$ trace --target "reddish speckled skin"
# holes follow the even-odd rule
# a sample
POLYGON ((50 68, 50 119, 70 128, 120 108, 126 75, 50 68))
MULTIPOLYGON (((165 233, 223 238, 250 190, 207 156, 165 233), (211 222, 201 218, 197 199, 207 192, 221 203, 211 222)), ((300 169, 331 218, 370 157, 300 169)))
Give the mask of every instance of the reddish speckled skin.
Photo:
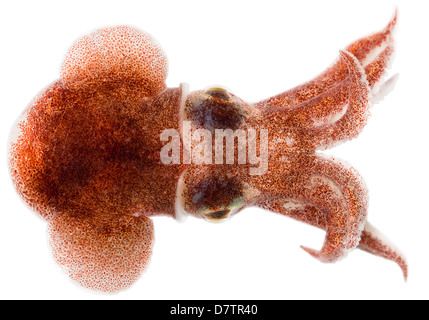
POLYGON ((177 181, 182 167, 175 165, 167 166, 161 163, 159 155, 163 143, 159 138, 161 132, 167 127, 179 130, 179 109, 181 94, 181 88, 167 89, 155 97, 127 101, 114 97, 108 89, 98 88, 96 94, 90 90, 75 90, 66 88, 60 80, 51 85, 29 110, 23 130, 26 139, 22 139, 15 145, 16 151, 11 159, 12 174, 20 191, 25 196, 25 200, 45 218, 59 212, 67 212, 73 215, 97 215, 100 211, 121 214, 165 214, 174 216, 174 198, 177 181), (18 170, 26 170, 28 174, 20 175, 18 170), (153 179, 153 172, 157 172, 157 179, 153 179), (36 132, 32 128, 39 128, 36 132))
MULTIPOLYGON (((258 206, 299 220, 326 230, 326 240, 320 251, 304 248, 309 253, 323 262, 335 262, 356 247, 397 262, 407 277, 407 265, 402 255, 383 241, 366 221, 367 205, 367 191, 358 173, 342 161, 326 157, 316 152, 357 136, 367 122, 371 97, 376 94, 393 51, 392 30, 396 22, 396 15, 383 31, 354 42, 340 53, 340 58, 328 69, 312 81, 256 104, 249 104, 220 88, 198 91, 188 94, 183 87, 166 89, 167 61, 161 49, 149 35, 130 27, 104 28, 81 38, 70 49, 61 71, 61 78, 43 91, 28 108, 17 128, 19 134, 12 140, 10 150, 10 169, 17 191, 26 202, 47 221, 54 258, 71 278, 91 289, 110 292, 126 288, 136 281, 149 261, 153 243, 153 225, 148 217, 161 214, 175 217, 182 209, 191 215, 214 221, 221 221, 250 206, 258 206), (249 170, 256 166, 247 159, 245 163, 223 164, 164 164, 159 157, 166 142, 159 139, 165 128, 182 132, 180 154, 188 151, 183 130, 185 120, 190 122, 192 130, 205 129, 214 135, 216 129, 268 130, 268 168, 260 174, 251 174, 249 170)), ((256 141, 257 150, 264 145, 259 135, 256 141)), ((192 148, 198 145, 198 141, 191 141, 192 148)), ((234 146, 237 155, 239 146, 234 146)))

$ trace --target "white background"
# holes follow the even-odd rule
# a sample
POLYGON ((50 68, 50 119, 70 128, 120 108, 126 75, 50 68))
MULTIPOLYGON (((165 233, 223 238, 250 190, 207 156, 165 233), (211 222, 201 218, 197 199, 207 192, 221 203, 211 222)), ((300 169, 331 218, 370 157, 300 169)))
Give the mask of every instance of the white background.
POLYGON ((429 214, 427 205, 428 191, 428 99, 428 1, 170 1, 123 1, 10 1, 0 4, 1 57, 0 62, 0 137, 4 150, 0 173, 1 192, 0 235, 0 299, 320 299, 429 299, 429 255, 428 244, 429 214), (324 232, 282 216, 256 209, 248 209, 224 224, 212 224, 192 218, 182 224, 165 217, 154 217, 156 242, 150 266, 138 282, 128 290, 114 295, 99 295, 74 285, 60 270, 51 257, 47 244, 46 223, 30 212, 16 194, 9 177, 5 158, 7 136, 15 119, 37 92, 59 77, 59 66, 68 47, 81 35, 103 26, 125 24, 138 27, 152 34, 161 44, 169 58, 168 86, 173 87, 187 81, 193 90, 221 84, 248 102, 256 102, 313 78, 335 59, 339 50, 354 40, 383 28, 392 16, 395 6, 399 7, 399 22, 397 28, 397 54, 390 74, 401 73, 395 90, 373 109, 369 123, 359 138, 327 152, 349 161, 364 177, 370 192, 369 221, 381 230, 405 252, 409 261, 409 281, 404 282, 399 268, 393 263, 360 251, 354 251, 345 259, 335 264, 322 264, 300 249, 299 244, 319 249, 323 242, 324 232))

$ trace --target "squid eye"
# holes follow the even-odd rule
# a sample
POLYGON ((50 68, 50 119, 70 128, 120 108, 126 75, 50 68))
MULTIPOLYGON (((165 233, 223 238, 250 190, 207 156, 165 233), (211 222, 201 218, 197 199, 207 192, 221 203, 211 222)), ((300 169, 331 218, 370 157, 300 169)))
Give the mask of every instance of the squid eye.
POLYGON ((198 172, 188 172, 180 181, 178 192, 179 192, 180 207, 187 213, 196 217, 205 219, 212 222, 218 222, 223 221, 236 213, 243 208, 245 202, 244 197, 244 186, 241 181, 234 177, 230 177, 220 174, 211 173, 205 176, 198 172))
POLYGON ((205 91, 205 95, 206 94, 214 98, 216 98, 222 100, 227 101, 231 100, 231 96, 229 94, 225 89, 218 87, 214 87, 205 91))
POLYGON ((184 119, 190 121, 199 126, 209 130, 222 129, 238 129, 246 119, 250 113, 249 106, 241 100, 232 94, 228 93, 224 88, 214 87, 204 91, 195 91, 189 94, 185 103, 184 112, 184 119))
POLYGON ((231 211, 230 209, 226 209, 228 210, 223 210, 206 213, 204 214, 205 218, 213 222, 220 222, 228 218, 231 211))
POLYGON ((243 196, 242 195, 240 196, 235 198, 231 200, 231 201, 224 209, 212 211, 205 210, 202 211, 202 215, 208 220, 212 222, 221 222, 227 219, 231 216, 233 215, 243 206, 244 202, 243 196))

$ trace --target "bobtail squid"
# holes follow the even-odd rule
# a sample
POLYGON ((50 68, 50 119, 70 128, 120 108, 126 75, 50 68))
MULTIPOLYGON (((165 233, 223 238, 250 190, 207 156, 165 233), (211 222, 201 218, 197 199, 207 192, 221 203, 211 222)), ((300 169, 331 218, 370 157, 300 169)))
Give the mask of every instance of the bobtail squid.
POLYGON ((138 279, 149 262, 154 242, 152 215, 165 215, 176 218, 184 214, 217 222, 225 220, 246 208, 255 206, 296 219, 326 231, 325 241, 320 250, 303 247, 306 252, 323 262, 335 262, 357 248, 396 262, 407 278, 407 266, 404 256, 380 236, 376 229, 367 222, 367 191, 358 172, 344 162, 317 152, 358 136, 367 122, 371 102, 375 102, 388 91, 395 79, 383 80, 393 52, 393 32, 397 19, 396 14, 383 30, 352 43, 339 53, 339 58, 325 71, 311 81, 258 103, 248 103, 221 87, 189 92, 186 84, 173 88, 166 88, 167 60, 160 46, 149 34, 128 26, 106 27, 79 38, 69 50, 63 62, 59 78, 40 93, 23 112, 11 133, 9 147, 9 168, 16 190, 29 207, 47 221, 50 246, 55 260, 68 275, 83 286, 97 291, 114 292, 128 287, 138 279), (233 134, 232 158, 224 146, 225 136, 201 145, 202 139, 220 134, 233 134), (204 151, 221 151, 214 156, 204 151), (181 156, 178 160, 172 154, 178 151, 181 156))

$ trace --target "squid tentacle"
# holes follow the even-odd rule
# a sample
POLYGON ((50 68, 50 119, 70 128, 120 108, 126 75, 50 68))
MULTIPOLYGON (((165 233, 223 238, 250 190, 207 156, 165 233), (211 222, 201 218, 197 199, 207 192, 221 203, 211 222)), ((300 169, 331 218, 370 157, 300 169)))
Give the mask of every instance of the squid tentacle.
POLYGON ((365 224, 367 213, 367 190, 359 174, 343 161, 320 156, 316 156, 306 170, 305 179, 286 182, 287 177, 282 178, 281 173, 274 173, 277 177, 271 178, 277 181, 285 180, 262 194, 268 194, 267 198, 262 198, 255 204, 265 209, 287 215, 291 214, 293 218, 297 219, 326 230, 325 242, 320 252, 303 247, 308 252, 323 262, 334 262, 345 256, 351 250, 357 247, 365 224), (282 186, 283 190, 277 190, 282 186))
POLYGON ((333 159, 329 159, 319 156, 315 160, 313 169, 318 178, 319 182, 315 186, 310 203, 324 212, 326 216, 326 231, 327 233, 324 245, 319 252, 305 247, 302 248, 317 258, 324 262, 333 262, 344 256, 358 245, 366 219, 367 213, 367 191, 360 176, 353 168, 338 160, 333 159), (341 196, 340 200, 336 200, 328 195, 336 189, 341 196), (335 201, 343 201, 342 205, 336 206, 335 201))
MULTIPOLYGON (((341 205, 349 212, 340 214, 337 221, 332 220, 332 211, 327 211, 322 208, 327 205, 323 200, 315 201, 298 194, 298 190, 302 190, 302 186, 295 188, 291 186, 286 187, 281 193, 271 190, 277 195, 264 197, 255 202, 256 205, 269 211, 281 214, 321 229, 327 231, 331 228, 331 234, 327 236, 327 241, 331 241, 336 231, 340 237, 346 234, 337 231, 341 229, 338 223, 342 222, 348 229, 348 237, 343 237, 344 242, 336 242, 340 247, 330 246, 333 244, 325 242, 326 248, 324 252, 301 246, 306 252, 325 262, 335 262, 355 248, 359 249, 394 262, 399 266, 406 281, 408 274, 408 265, 405 257, 388 238, 366 221, 368 201, 367 191, 364 182, 358 172, 342 160, 322 156, 318 156, 309 170, 312 175, 319 179, 319 191, 324 187, 326 192, 320 199, 325 199, 329 195, 335 203, 330 205, 334 208, 340 206, 341 199, 346 202, 341 205), (342 196, 335 195, 334 189, 337 189, 342 196)), ((311 189, 314 195, 315 185, 314 183, 311 189)), ((276 180, 281 179, 277 176, 276 180)))
POLYGON ((347 99, 349 93, 343 88, 349 83, 350 73, 350 64, 341 52, 349 52, 358 62, 363 68, 369 87, 374 94, 380 91, 382 81, 394 53, 394 46, 393 31, 397 21, 397 11, 386 27, 381 31, 370 36, 358 40, 347 46, 345 50, 340 52, 340 58, 330 67, 316 78, 304 84, 256 104, 254 106, 268 116, 275 112, 277 117, 279 112, 283 111, 287 113, 281 120, 290 119, 290 125, 305 127, 312 126, 317 126, 325 120, 332 121, 332 119, 336 120, 344 108, 344 103, 347 99), (327 101, 336 101, 328 106, 327 101), (312 112, 306 109, 311 105, 312 112), (326 107, 322 107, 325 103, 326 107))
POLYGON ((327 149, 338 143, 342 142, 346 140, 356 138, 366 124, 369 116, 370 100, 370 90, 364 69, 356 57, 355 57, 350 53, 345 51, 341 51, 341 55, 347 64, 351 75, 350 80, 351 84, 349 88, 348 99, 348 107, 344 115, 337 121, 331 125, 325 127, 317 128, 309 131, 317 149, 327 149))
MULTIPOLYGON (((402 252, 395 247, 387 237, 383 235, 377 230, 367 221, 361 235, 359 244, 356 248, 382 258, 395 262, 400 268, 403 274, 405 280, 407 280, 408 274, 408 266, 406 258, 402 252)), ((283 205, 278 203, 279 199, 276 201, 270 201, 260 205, 266 210, 278 213, 296 220, 313 226, 326 231, 326 215, 316 207, 290 199, 285 199, 283 205)))

